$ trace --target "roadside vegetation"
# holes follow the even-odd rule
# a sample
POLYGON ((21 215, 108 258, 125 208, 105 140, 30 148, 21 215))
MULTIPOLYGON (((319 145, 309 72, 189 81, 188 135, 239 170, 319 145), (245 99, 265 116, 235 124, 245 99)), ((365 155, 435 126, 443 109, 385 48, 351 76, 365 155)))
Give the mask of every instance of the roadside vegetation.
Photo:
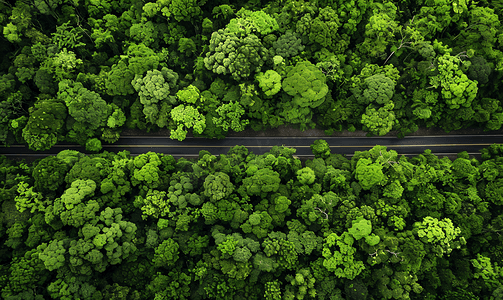
POLYGON ((318 140, 311 147, 314 157, 303 164, 294 156, 296 149, 277 146, 264 155, 255 155, 243 146, 232 147, 226 155, 214 156, 202 150, 198 159, 189 160, 151 152, 131 157, 127 151, 86 155, 69 149, 27 165, 0 156, 0 254, 0 294, 3 299, 328 299, 336 300, 365 299, 501 299, 503 292, 503 272, 500 263, 503 258, 503 146, 495 144, 481 151, 479 161, 462 152, 454 159, 436 157, 429 150, 409 159, 381 146, 355 154, 351 159, 331 152, 326 141, 318 140))
POLYGON ((239 132, 248 127, 258 131, 287 125, 301 129, 318 128, 330 133, 343 130, 364 130, 370 135, 383 135, 393 130, 401 137, 423 128, 439 128, 447 132, 469 127, 498 131, 503 123, 502 94, 503 47, 502 6, 500 1, 428 0, 380 1, 375 0, 261 1, 227 1, 163 0, 151 1, 129 0, 120 1, 98 0, 20 0, 0 3, 0 58, 0 144, 26 143, 32 150, 45 150, 62 141, 79 143, 91 151, 101 150, 101 143, 114 143, 125 128, 150 132, 168 128, 172 139, 184 140, 189 132, 196 136, 223 139, 229 131, 239 132))

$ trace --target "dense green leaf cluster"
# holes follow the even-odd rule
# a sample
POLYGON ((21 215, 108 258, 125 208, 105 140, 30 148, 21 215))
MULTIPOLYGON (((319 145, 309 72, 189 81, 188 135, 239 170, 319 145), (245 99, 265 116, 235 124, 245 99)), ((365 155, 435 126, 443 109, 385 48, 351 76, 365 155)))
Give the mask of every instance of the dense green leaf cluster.
POLYGON ((483 150, 479 160, 462 151, 454 158, 435 156, 428 150, 418 156, 408 158, 382 146, 356 153, 350 158, 332 153, 326 141, 318 140, 311 146, 315 158, 302 162, 294 156, 296 149, 276 146, 263 155, 255 155, 242 146, 232 147, 227 154, 216 157, 202 150, 198 159, 188 160, 150 152, 132 158, 127 151, 86 155, 66 149, 56 156, 40 159, 29 165, 0 157, 0 239, 0 296, 5 299, 374 299, 499 299, 503 289, 503 273, 500 263, 503 258, 503 145, 495 144, 483 150))
POLYGON ((229 131, 264 130, 286 125, 301 129, 320 128, 330 135, 335 131, 362 130, 371 135, 393 134, 402 137, 423 128, 438 128, 447 132, 467 128, 479 128, 486 131, 501 130, 503 123, 503 106, 500 99, 503 70, 503 43, 502 6, 499 1, 431 0, 376 1, 372 0, 282 0, 225 2, 200 0, 126 0, 119 3, 108 0, 63 1, 59 0, 18 0, 0 2, 0 27, 4 42, 0 45, 0 56, 4 58, 0 66, 0 144, 26 143, 33 150, 45 150, 60 142, 76 142, 93 152, 99 151, 104 143, 115 143, 124 129, 136 129, 149 132, 168 128, 172 139, 183 140, 188 136, 224 138, 229 131))

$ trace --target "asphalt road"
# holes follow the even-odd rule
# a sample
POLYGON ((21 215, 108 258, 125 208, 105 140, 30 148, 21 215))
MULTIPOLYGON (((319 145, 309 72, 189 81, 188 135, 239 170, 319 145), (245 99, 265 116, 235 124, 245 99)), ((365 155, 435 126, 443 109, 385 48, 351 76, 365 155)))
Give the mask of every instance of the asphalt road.
MULTIPOLYGON (((197 156, 200 150, 206 150, 215 155, 224 154, 232 147, 236 145, 244 145, 252 152, 256 154, 262 154, 268 151, 275 145, 282 145, 298 149, 296 155, 300 157, 313 155, 309 146, 316 140, 321 138, 326 140, 329 144, 333 153, 345 154, 350 157, 356 151, 365 151, 377 145, 386 146, 388 149, 392 149, 403 155, 416 155, 422 153, 427 149, 431 149, 436 155, 450 156, 462 151, 466 151, 473 155, 478 155, 480 149, 487 147, 495 143, 503 143, 503 135, 445 135, 443 136, 412 136, 401 139, 394 137, 228 137, 222 140, 198 138, 188 138, 182 142, 176 141, 164 136, 153 137, 149 136, 123 136, 117 143, 109 145, 103 144, 103 150, 114 152, 128 150, 133 155, 137 155, 151 151, 172 155, 176 157, 188 157, 197 156)), ((6 148, 0 148, 0 154, 15 157, 43 157, 57 154, 60 150, 69 149, 87 153, 80 145, 66 143, 55 145, 51 150, 34 152, 23 145, 12 145, 6 148)))

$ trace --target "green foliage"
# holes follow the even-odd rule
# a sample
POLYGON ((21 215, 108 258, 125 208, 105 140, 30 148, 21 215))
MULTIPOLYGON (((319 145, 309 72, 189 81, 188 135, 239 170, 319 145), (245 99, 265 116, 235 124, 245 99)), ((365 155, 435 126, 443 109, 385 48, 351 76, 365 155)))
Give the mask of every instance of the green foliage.
POLYGON ((364 190, 370 190, 373 186, 378 185, 383 185, 387 182, 387 178, 382 171, 383 167, 382 164, 374 163, 369 159, 361 158, 363 159, 359 159, 355 171, 357 180, 358 179, 359 183, 364 190))
POLYGON ((442 97, 450 109, 457 109, 461 107, 469 107, 476 96, 478 89, 476 81, 472 81, 464 74, 459 66, 460 58, 456 56, 452 56, 449 54, 445 54, 442 56, 438 57, 438 65, 436 69, 438 70, 438 75, 430 77, 430 85, 435 88, 440 88, 440 90, 442 97))
MULTIPOLYGON (((48 287, 47 292, 51 297, 79 297, 99 290, 102 296, 121 291, 138 298, 133 291, 148 285, 147 292, 164 297, 189 296, 191 288, 202 288, 209 296, 215 280, 226 283, 227 290, 242 288, 246 296, 245 282, 260 294, 252 297, 279 297, 278 288, 285 299, 339 296, 336 288, 343 282, 346 295, 351 298, 370 297, 386 299, 411 297, 427 291, 435 292, 445 279, 467 283, 471 294, 490 293, 498 289, 500 278, 499 265, 493 262, 500 257, 498 232, 503 226, 500 217, 482 217, 489 211, 496 211, 500 192, 499 149, 497 145, 485 150, 482 163, 468 159, 467 153, 460 153, 457 160, 438 159, 428 151, 410 160, 380 146, 355 154, 351 160, 327 152, 328 144, 320 140, 313 145, 324 156, 306 162, 304 168, 293 156, 296 150, 277 146, 264 155, 253 155, 241 146, 218 158, 202 151, 198 162, 176 161, 171 157, 152 153, 131 157, 126 152, 88 156, 67 149, 55 157, 38 161, 35 167, 0 163, 1 178, 7 187, 0 190, 0 196, 15 201, 4 201, 1 216, 7 228, 0 230, 6 238, 4 247, 13 254, 1 258, 10 267, 2 269, 2 296, 21 296, 33 282, 48 287), (51 189, 34 189, 28 183, 45 180, 46 169, 62 167, 51 189), (113 283, 98 289, 93 279, 106 272, 113 283), (61 190, 63 175, 71 167, 65 178, 70 187, 61 190), (368 174, 367 169, 381 172, 382 176, 368 174), (449 267, 448 260, 456 265, 456 269, 449 267), (57 276, 64 273, 67 283, 57 276), (205 233, 211 231, 214 242, 205 233), (456 186, 464 187, 455 194, 456 186), (12 172, 20 172, 16 180, 12 172), (243 283, 231 285, 235 280, 243 283)), ((445 284, 442 295, 461 295, 445 284)))
POLYGON ((195 86, 193 85, 189 85, 189 86, 183 89, 178 91, 176 95, 181 102, 191 104, 195 104, 196 102, 200 97, 200 93, 199 89, 195 86))
POLYGON ((389 103, 393 96, 394 88, 395 87, 394 82, 383 74, 376 74, 365 79, 365 83, 366 87, 363 92, 363 98, 365 104, 375 102, 382 105, 389 103))
MULTIPOLYGON (((67 174, 64 180, 69 184, 73 183, 76 179, 87 180, 92 180, 97 184, 101 183, 102 178, 106 177, 108 175, 109 167, 110 163, 106 159, 98 157, 94 157, 84 156, 76 162, 67 174)), ((76 156, 71 155, 71 160, 75 158, 75 156, 79 157, 78 153, 76 156)), ((68 161, 70 158, 67 157, 68 161)))
POLYGON ((250 176, 243 179, 243 187, 245 187, 246 193, 251 196, 252 195, 260 195, 263 193, 276 192, 279 188, 279 184, 281 180, 278 173, 267 168, 259 169, 255 166, 250 166, 247 171, 247 174, 250 176))
POLYGON ((272 96, 278 93, 281 89, 281 77, 276 71, 272 70, 267 70, 265 73, 261 72, 256 75, 255 78, 259 83, 259 87, 261 88, 264 93, 265 96, 272 96))
POLYGON ((39 257, 44 263, 46 269, 50 271, 63 267, 65 264, 65 256, 66 250, 64 246, 64 241, 53 240, 48 244, 44 243, 37 247, 37 251, 39 252, 39 257))
POLYGON ((87 140, 86 145, 86 150, 92 152, 99 152, 102 148, 101 142, 99 139, 95 138, 87 140))
MULTIPOLYGON (((468 18, 468 22, 463 22, 458 26, 462 28, 458 36, 455 37, 458 45, 469 51, 473 51, 476 55, 483 55, 494 62, 494 66, 496 70, 500 70, 503 66, 498 60, 502 57, 501 51, 496 48, 497 35, 498 29, 501 25, 498 15, 492 7, 482 7, 478 5, 471 5, 467 12, 469 16, 468 18)), ((478 83, 486 83, 480 81, 478 83)))
POLYGON ((46 192, 49 191, 55 191, 63 184, 66 174, 69 170, 69 165, 59 158, 50 156, 41 160, 34 169, 32 175, 35 181, 34 185, 37 190, 46 192))
POLYGON ((280 284, 278 280, 267 282, 266 281, 264 295, 264 299, 269 300, 280 300, 282 292, 281 294, 280 284))
POLYGON ((316 158, 321 158, 325 159, 329 157, 331 153, 330 147, 328 143, 324 140, 318 139, 320 140, 315 140, 313 144, 311 145, 310 145, 312 153, 314 154, 316 158))
POLYGON ((336 277, 341 278, 353 279, 366 269, 362 261, 355 260, 356 248, 353 247, 354 239, 346 232, 340 236, 334 233, 325 238, 325 243, 322 252, 324 258, 323 265, 329 271, 334 273, 336 277))
POLYGON ((248 78, 255 73, 259 73, 267 57, 267 50, 262 44, 260 40, 256 35, 252 34, 247 35, 241 38, 234 33, 221 29, 212 33, 210 41, 209 49, 204 60, 204 64, 206 68, 214 73, 226 75, 229 74, 237 81, 248 78))
POLYGON ((438 245, 441 247, 436 248, 437 255, 441 257, 444 253, 448 255, 452 252, 453 248, 458 247, 465 243, 464 238, 460 236, 460 241, 454 243, 454 241, 461 233, 461 229, 458 227, 455 228, 450 219, 446 218, 440 220, 428 216, 424 218, 422 222, 416 222, 414 226, 417 230, 418 237, 425 242, 438 245))
POLYGON ((14 297, 14 295, 18 295, 18 297, 25 297, 28 299, 36 299, 33 293, 32 287, 35 286, 42 285, 46 282, 48 277, 46 274, 44 263, 39 258, 39 254, 36 249, 28 251, 23 255, 14 259, 8 271, 9 277, 7 285, 2 290, 2 297, 7 298, 14 297), (27 298, 31 296, 33 298, 27 298))
POLYGON ((10 23, 8 23, 3 29, 3 34, 6 39, 10 42, 13 43, 17 42, 21 42, 21 40, 18 28, 14 24, 10 23))
POLYGON ((217 118, 213 117, 213 121, 216 126, 221 128, 225 131, 228 131, 230 129, 236 132, 243 131, 249 123, 249 119, 241 119, 245 113, 244 109, 239 102, 232 102, 223 104, 216 109, 216 111, 219 117, 217 118))
MULTIPOLYGON (((153 152, 131 157, 128 152, 86 155, 69 149, 29 164, 0 157, 0 286, 2 299, 476 299, 501 299, 503 294, 501 285, 503 176, 501 145, 489 146, 476 160, 461 152, 457 159, 439 158, 428 151, 411 159, 380 147, 356 153, 351 160, 330 152, 328 143, 318 140, 310 147, 315 157, 302 164, 292 148, 274 147, 264 155, 255 155, 243 147, 234 147, 225 155, 215 156, 206 151, 197 159, 178 159, 153 152)), ((229 131, 258 130, 292 125, 303 130, 316 127, 331 135, 336 131, 365 130, 369 135, 410 134, 420 128, 454 130, 477 126, 485 130, 500 130, 503 123, 500 89, 503 64, 501 14, 501 1, 427 0, 409 1, 305 0, 226 2, 183 0, 127 1, 95 0, 38 0, 0 2, 0 20, 4 41, 0 46, 0 142, 5 145, 26 143, 33 150, 48 150, 58 142, 76 143, 98 152, 102 142, 113 143, 120 138, 122 126, 141 131, 170 130, 173 139, 184 140, 191 128, 194 137, 223 138, 229 131)))
POLYGON ((80 82, 64 81, 60 81, 59 86, 58 99, 66 104, 69 114, 72 118, 70 122, 69 122, 71 130, 69 134, 69 137, 82 144, 86 144, 86 138, 92 138, 94 134, 94 131, 101 127, 105 126, 107 119, 111 112, 111 107, 107 106, 107 103, 103 100, 99 94, 87 89, 80 82))
POLYGON ((362 115, 361 120, 362 125, 364 125, 364 129, 368 130, 370 133, 381 136, 387 134, 392 128, 395 123, 396 118, 394 113, 391 109, 393 108, 393 104, 391 103, 383 107, 376 109, 370 106, 366 108, 365 114, 362 115))
MULTIPOLYGON (((136 75, 131 83, 140 96, 140 101, 143 106, 143 112, 148 122, 151 123, 160 125, 159 119, 163 116, 159 114, 162 112, 162 104, 167 103, 171 93, 173 93, 176 88, 176 82, 179 76, 171 70, 164 67, 161 71, 157 70, 147 71, 146 76, 136 75)), ((170 100, 171 103, 174 100, 170 100)))
POLYGON ((263 211, 261 212, 255 212, 249 215, 248 219, 245 223, 240 226, 244 233, 252 233, 258 238, 263 238, 267 236, 269 232, 273 229, 272 221, 272 217, 270 216, 268 212, 263 211))
POLYGON ((326 77, 318 68, 308 61, 297 62, 295 67, 290 70, 287 75, 282 84, 283 90, 289 95, 293 97, 293 103, 298 106, 303 107, 309 107, 314 108, 320 105, 325 101, 325 97, 328 91, 328 87, 326 84, 326 77))
POLYGON ((19 195, 15 197, 16 207, 19 212, 23 212, 28 209, 30 209, 30 212, 33 213, 37 210, 44 211, 45 207, 42 193, 40 193, 33 191, 33 187, 29 187, 29 184, 24 182, 19 182, 17 191, 19 195))
POLYGON ((275 18, 271 16, 265 12, 261 10, 255 11, 248 10, 245 8, 241 8, 236 14, 237 18, 231 19, 227 25, 225 30, 231 33, 235 33, 238 37, 245 36, 253 33, 257 33, 264 36, 278 30, 279 26, 275 18))
POLYGON ((187 130, 188 129, 192 128, 195 133, 201 134, 204 130, 206 128, 206 124, 202 114, 195 108, 193 106, 180 104, 171 110, 170 114, 173 120, 176 124, 176 130, 171 130, 170 137, 172 139, 176 139, 180 141, 184 140, 186 138, 187 130))
POLYGON ((472 265, 476 270, 474 274, 474 278, 481 278, 485 280, 490 284, 491 283, 495 284, 498 278, 502 275, 497 272, 498 268, 497 263, 494 267, 492 263, 491 264, 491 259, 480 254, 477 254, 477 259, 471 259, 470 261, 472 265))
POLYGON ((384 2, 383 4, 374 2, 372 6, 373 13, 365 27, 365 41, 359 45, 359 50, 363 53, 368 53, 370 57, 382 56, 385 52, 388 46, 394 39, 396 34, 400 28, 400 27, 396 21, 397 15, 397 6, 391 2, 384 2))
MULTIPOLYGON (((133 88, 132 83, 136 76, 142 76, 146 71, 157 69, 162 58, 150 48, 141 43, 137 45, 132 43, 126 48, 125 55, 121 56, 121 59, 111 67, 110 71, 100 73, 100 77, 103 81, 103 89, 108 95, 113 96, 119 95, 126 96, 134 93, 135 89, 133 88)), ((179 75, 173 76, 172 72, 167 71, 167 77, 169 77, 168 83, 176 83, 177 77, 179 75)))
POLYGON ((360 217, 355 220, 353 220, 353 224, 351 228, 347 231, 351 234, 355 240, 360 240, 361 238, 365 238, 365 240, 370 246, 374 246, 378 244, 380 240, 380 237, 373 234, 371 235, 372 230, 372 226, 370 221, 365 219, 361 217, 360 217))
POLYGON ((45 61, 44 66, 45 67, 52 71, 54 75, 59 81, 63 81, 65 79, 71 79, 75 77, 72 73, 79 65, 83 64, 82 59, 78 59, 76 55, 73 51, 68 51, 65 47, 61 51, 49 59, 45 61))
POLYGON ((126 122, 126 116, 121 108, 114 104, 111 105, 111 106, 113 110, 112 114, 108 117, 107 122, 107 126, 111 128, 115 128, 120 127, 126 122))
POLYGON ((80 276, 74 276, 70 277, 66 277, 63 279, 60 278, 54 281, 47 287, 47 291, 52 298, 57 299, 69 299, 89 297, 99 297, 100 293, 95 286, 85 282, 85 277, 83 278, 80 276))
POLYGON ((215 202, 228 197, 234 190, 234 185, 230 181, 230 177, 226 174, 221 172, 217 172, 210 175, 205 179, 204 184, 204 195, 209 197, 210 201, 215 202))
POLYGON ((328 6, 319 10, 318 16, 315 17, 313 13, 310 13, 303 16, 296 25, 296 32, 302 35, 303 39, 307 40, 311 43, 314 43, 331 50, 337 53, 344 52, 347 46, 347 42, 344 37, 337 33, 338 29, 342 25, 336 12, 332 7, 328 6))
POLYGON ((167 268, 173 265, 178 260, 179 256, 179 245, 173 239, 169 238, 161 243, 155 250, 153 262, 156 267, 165 267, 167 268))
POLYGON ((38 101, 30 110, 30 116, 26 125, 22 131, 23 138, 27 143, 30 149, 35 150, 45 150, 49 149, 56 144, 62 132, 64 123, 67 116, 67 110, 64 104, 54 101, 38 101))
POLYGON ((137 23, 132 25, 129 31, 131 37, 135 42, 143 44, 147 46, 151 46, 151 44, 157 42, 157 31, 155 26, 153 22, 147 21, 148 22, 137 23))
POLYGON ((179 22, 184 21, 191 21, 200 17, 202 11, 198 4, 195 0, 175 0, 170 2, 169 9, 169 13, 175 20, 179 22))
POLYGON ((315 179, 316 179, 314 171, 310 168, 308 167, 306 167, 297 171, 297 177, 298 181, 302 184, 307 185, 314 183, 315 179))
POLYGON ((415 4, 391 2, 323 0, 318 3, 288 0, 281 3, 219 4, 189 0, 166 1, 162 0, 142 4, 87 1, 79 8, 69 2, 37 0, 30 5, 18 0, 12 7, 4 3, 0 18, 7 43, 4 50, 6 59, 0 81, 0 93, 6 97, 0 99, 0 140, 5 144, 26 141, 34 149, 47 149, 62 138, 85 146, 88 139, 96 138, 111 144, 119 140, 121 126, 148 131, 163 128, 171 130, 175 139, 183 140, 188 132, 181 117, 172 117, 171 112, 178 104, 191 105, 202 115, 187 111, 186 115, 194 115, 200 125, 194 132, 195 137, 222 138, 231 130, 238 132, 249 126, 256 131, 290 124, 303 130, 317 127, 328 132, 362 129, 372 135, 385 135, 395 130, 401 138, 421 127, 434 127, 449 131, 475 126, 488 130, 499 130, 503 122, 501 103, 490 109, 479 106, 482 99, 498 99, 498 72, 503 69, 503 53, 499 48, 500 33, 499 6, 486 1, 468 4, 463 1, 421 1, 415 4), (82 107, 68 108, 69 116, 57 131, 23 130, 29 120, 29 109, 41 101, 47 101, 59 91, 70 98, 82 100, 82 107), (233 87, 225 84, 207 89, 214 81, 223 81, 231 77, 238 83, 233 87), (44 26, 47 17, 58 21, 54 26, 44 26), (77 120, 84 115, 94 115, 85 122, 77 120), (216 79, 211 74, 225 76, 216 79))
POLYGON ((223 255, 224 254, 233 255, 233 254, 236 249, 236 245, 239 243, 232 237, 227 237, 227 238, 225 241, 218 244, 217 249, 221 251, 223 255))
POLYGON ((302 43, 300 38, 298 34, 294 33, 290 30, 287 30, 284 34, 279 37, 274 43, 273 41, 273 47, 275 51, 275 54, 280 56, 286 59, 296 56, 303 51, 305 47, 302 43))
POLYGON ((492 69, 488 62, 482 57, 478 56, 471 58, 470 63, 471 63, 468 69, 468 75, 467 73, 468 78, 472 80, 477 81, 480 85, 488 83, 489 79, 490 74, 491 76, 492 69))
POLYGON ((49 224, 59 217, 64 225, 69 225, 77 227, 81 226, 86 222, 93 219, 99 208, 98 204, 92 200, 86 203, 83 200, 87 197, 92 197, 96 188, 96 183, 91 180, 74 180, 72 183, 70 188, 66 189, 61 198, 56 199, 53 205, 49 206, 46 210, 46 220, 49 224))

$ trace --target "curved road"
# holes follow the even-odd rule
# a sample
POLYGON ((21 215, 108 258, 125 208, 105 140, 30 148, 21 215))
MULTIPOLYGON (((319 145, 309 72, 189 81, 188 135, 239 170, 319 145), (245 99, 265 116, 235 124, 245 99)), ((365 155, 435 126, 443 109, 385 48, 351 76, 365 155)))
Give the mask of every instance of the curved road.
MULTIPOLYGON (((125 150, 130 151, 132 155, 137 155, 151 151, 168 154, 178 157, 190 157, 197 156, 200 150, 206 150, 215 155, 224 154, 234 145, 243 145, 256 154, 262 154, 268 151, 275 145, 282 145, 298 149, 296 155, 300 157, 313 155, 309 146, 317 139, 323 139, 328 142, 333 153, 345 154, 351 156, 356 151, 365 151, 376 145, 382 145, 394 150, 403 155, 416 155, 422 153, 427 149, 431 149, 433 153, 443 156, 454 155, 464 150, 473 155, 478 155, 480 149, 487 147, 495 143, 503 143, 503 135, 444 135, 440 136, 411 136, 400 139, 393 137, 228 137, 222 140, 198 138, 188 138, 182 142, 177 141, 165 136, 122 136, 116 144, 103 144, 103 150, 114 152, 125 150)), ((82 146, 66 143, 56 145, 50 150, 37 152, 30 150, 24 145, 12 145, 6 148, 0 148, 0 154, 15 157, 43 157, 57 154, 60 150, 69 149, 87 153, 82 146)))

